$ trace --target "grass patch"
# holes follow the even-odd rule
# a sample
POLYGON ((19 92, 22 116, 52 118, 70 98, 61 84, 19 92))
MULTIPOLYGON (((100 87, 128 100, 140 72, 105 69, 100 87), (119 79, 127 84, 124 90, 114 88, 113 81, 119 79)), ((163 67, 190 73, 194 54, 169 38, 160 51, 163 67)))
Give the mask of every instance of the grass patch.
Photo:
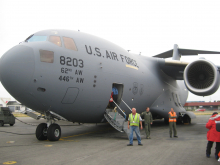
POLYGON ((12 114, 16 117, 30 117, 22 113, 14 113, 12 114))
POLYGON ((212 115, 212 113, 193 113, 196 115, 212 115))
POLYGON ((214 112, 218 112, 220 115, 220 111, 209 111, 201 112, 197 112, 193 111, 194 114, 197 115, 210 115, 210 117, 213 113, 214 112))

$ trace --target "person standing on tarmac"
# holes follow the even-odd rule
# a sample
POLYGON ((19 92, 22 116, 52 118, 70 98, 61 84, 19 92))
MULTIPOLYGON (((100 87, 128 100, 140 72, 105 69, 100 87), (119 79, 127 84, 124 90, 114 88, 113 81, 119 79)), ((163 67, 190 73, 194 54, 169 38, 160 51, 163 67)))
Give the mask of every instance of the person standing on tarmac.
POLYGON ((168 113, 169 117, 169 128, 170 138, 172 138, 172 130, 174 130, 174 137, 177 138, 178 138, 177 134, 176 125, 177 116, 176 113, 175 113, 173 108, 170 109, 172 110, 168 113))
POLYGON ((216 146, 215 157, 216 159, 220 158, 218 156, 218 154, 220 150, 220 131, 219 133, 216 129, 216 121, 220 121, 220 114, 219 116, 217 112, 214 112, 209 120, 206 125, 206 128, 210 130, 207 133, 207 139, 208 141, 206 151, 206 157, 210 158, 211 150, 212 147, 214 142, 216 142, 216 146))
POLYGON ((142 119, 140 115, 141 114, 136 113, 136 109, 134 108, 132 108, 132 112, 133 113, 129 114, 128 121, 128 129, 130 129, 130 133, 129 138, 130 143, 126 145, 129 146, 133 146, 133 131, 135 131, 137 137, 138 143, 138 145, 143 146, 143 143, 142 145, 141 140, 139 128, 139 122, 141 126, 141 130, 143 129, 142 124, 142 119))
POLYGON ((148 106, 146 109, 146 112, 142 112, 141 115, 144 119, 145 127, 146 139, 151 139, 150 134, 151 129, 151 125, 153 122, 152 113, 151 115, 150 109, 148 106))

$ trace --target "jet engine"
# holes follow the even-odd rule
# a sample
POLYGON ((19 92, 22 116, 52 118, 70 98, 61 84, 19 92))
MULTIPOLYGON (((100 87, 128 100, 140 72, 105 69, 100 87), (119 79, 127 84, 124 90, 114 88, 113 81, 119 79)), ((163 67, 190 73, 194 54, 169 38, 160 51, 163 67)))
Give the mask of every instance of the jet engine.
POLYGON ((184 71, 184 80, 185 84, 189 91, 193 93, 194 94, 201 96, 205 96, 210 95, 216 92, 219 87, 219 75, 218 68, 211 62, 204 59, 199 59, 187 65, 184 71))

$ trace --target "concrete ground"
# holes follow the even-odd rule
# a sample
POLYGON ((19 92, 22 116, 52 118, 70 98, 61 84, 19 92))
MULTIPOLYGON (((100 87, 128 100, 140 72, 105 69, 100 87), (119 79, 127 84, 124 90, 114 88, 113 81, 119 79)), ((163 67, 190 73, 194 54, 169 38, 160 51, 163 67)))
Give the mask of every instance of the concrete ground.
MULTIPOLYGON (((202 115, 191 121, 192 125, 177 125, 177 129, 179 138, 170 138, 168 125, 164 125, 162 120, 155 121, 152 126, 151 135, 151 139, 142 139, 143 146, 138 146, 136 141, 134 141, 134 146, 128 147, 128 140, 125 133, 121 133, 115 130, 108 124, 84 124, 80 125, 67 122, 59 122, 62 130, 62 136, 60 140, 56 142, 44 141, 38 141, 35 136, 35 132, 36 126, 27 125, 17 121, 15 125, 11 127, 7 125, 0 127, 0 164, 9 163, 23 165, 37 164, 46 165, 71 165, 75 164, 92 165, 106 164, 113 165, 117 164, 136 165, 142 164, 149 165, 184 165, 205 165, 220 164, 214 157, 214 151, 215 147, 213 145, 211 158, 206 158, 205 153, 207 141, 206 136, 207 131, 205 125, 211 115, 202 115)), ((21 120, 34 125, 45 121, 43 120, 37 121, 28 117, 18 117, 21 120)), ((141 133, 144 138, 144 132, 142 129, 141 133)))

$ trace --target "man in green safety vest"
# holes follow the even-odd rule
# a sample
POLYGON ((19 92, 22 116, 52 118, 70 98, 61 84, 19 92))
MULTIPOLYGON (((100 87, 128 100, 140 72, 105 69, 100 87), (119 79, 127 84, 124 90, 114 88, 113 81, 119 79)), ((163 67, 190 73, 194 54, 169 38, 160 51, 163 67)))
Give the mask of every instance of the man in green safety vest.
POLYGON ((133 113, 129 114, 128 123, 128 129, 130 129, 130 133, 129 138, 130 143, 126 146, 133 146, 133 131, 135 131, 137 137, 138 143, 138 145, 143 146, 143 143, 142 145, 141 140, 139 128, 139 122, 141 126, 141 130, 143 129, 142 124, 142 119, 140 115, 141 114, 136 113, 136 109, 134 108, 132 108, 132 112, 133 113))

